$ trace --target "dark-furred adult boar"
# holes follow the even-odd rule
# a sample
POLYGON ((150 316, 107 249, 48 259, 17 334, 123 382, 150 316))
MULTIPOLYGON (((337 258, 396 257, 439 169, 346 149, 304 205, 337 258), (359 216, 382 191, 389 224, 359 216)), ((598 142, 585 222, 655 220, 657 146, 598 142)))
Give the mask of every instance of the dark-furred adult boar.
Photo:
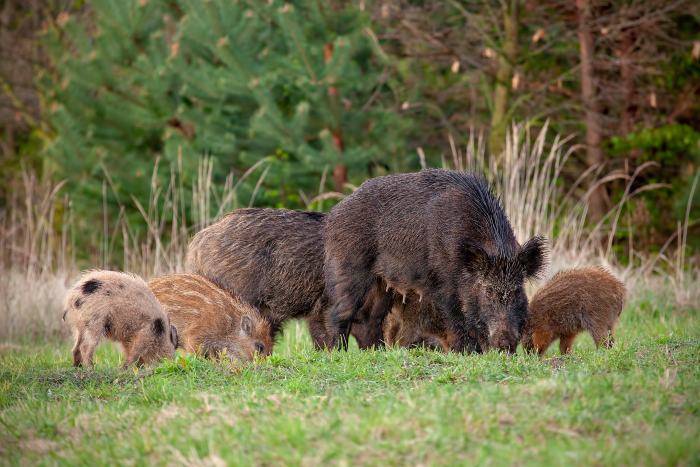
MULTIPOLYGON (((328 336, 326 321, 328 301, 324 291, 322 226, 325 217, 323 213, 264 208, 236 209, 217 222, 197 233, 189 244, 187 258, 187 270, 205 276, 232 294, 258 308, 272 325, 273 333, 277 333, 287 319, 296 318, 305 318, 309 325, 311 336, 317 348, 330 348, 332 343, 328 336)), ((362 348, 376 344, 381 341, 381 337, 373 342, 357 340, 362 348)))
POLYGON ((544 238, 534 237, 521 246, 516 240, 503 208, 485 180, 480 175, 437 169, 430 169, 415 173, 391 175, 368 180, 357 190, 334 207, 326 219, 324 230, 326 288, 334 304, 330 315, 333 335, 345 348, 352 323, 367 296, 379 277, 398 293, 416 292, 421 300, 430 300, 445 319, 454 335, 453 350, 483 351, 492 348, 515 351, 527 314, 527 300, 524 290, 524 280, 537 275, 544 266, 546 254, 544 238))

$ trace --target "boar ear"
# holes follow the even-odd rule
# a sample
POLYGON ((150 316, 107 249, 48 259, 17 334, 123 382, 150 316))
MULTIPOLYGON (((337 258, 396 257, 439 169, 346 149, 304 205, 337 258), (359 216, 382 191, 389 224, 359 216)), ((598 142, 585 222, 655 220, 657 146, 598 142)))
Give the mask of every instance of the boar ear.
POLYGON ((522 246, 518 255, 518 260, 522 267, 526 278, 535 278, 543 273, 548 259, 548 255, 547 242, 545 238, 541 236, 535 236, 529 240, 522 246))
POLYGON ((252 334, 252 321, 250 317, 251 316, 245 315, 242 318, 241 323, 241 327, 243 331, 246 335, 251 336, 252 334))
POLYGON ((162 335, 165 331, 164 321, 160 318, 156 318, 153 322, 152 327, 152 329, 155 335, 158 336, 162 335))
POLYGON ((470 273, 474 273, 487 270, 489 262, 489 257, 487 252, 480 246, 471 242, 466 242, 462 250, 466 268, 470 273))
POLYGON ((179 344, 179 338, 177 330, 175 326, 171 324, 170 327, 170 339, 172 343, 175 348, 178 348, 179 344))

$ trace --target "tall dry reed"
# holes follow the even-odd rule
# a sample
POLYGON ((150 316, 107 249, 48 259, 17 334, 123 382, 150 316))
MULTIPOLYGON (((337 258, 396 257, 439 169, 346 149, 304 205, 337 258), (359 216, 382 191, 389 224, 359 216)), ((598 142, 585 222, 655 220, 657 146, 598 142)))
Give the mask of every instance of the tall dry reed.
MULTIPOLYGON (((230 174, 220 186, 214 183, 213 160, 207 157, 201 158, 192 185, 186 189, 182 160, 179 156, 177 163, 170 167, 170 176, 164 185, 158 179, 159 161, 155 164, 150 182, 150 195, 146 206, 133 197, 130 201, 141 214, 140 222, 145 228, 145 232, 126 217, 127 206, 119 203, 116 218, 111 218, 104 207, 99 253, 85 264, 76 264, 76 247, 70 198, 62 191, 64 184, 40 179, 32 170, 23 170, 20 179, 7 204, 0 212, 0 341, 29 337, 47 338, 66 334, 61 321, 63 296, 81 268, 102 268, 119 269, 147 276, 182 270, 186 247, 192 234, 209 224, 228 211, 253 204, 255 192, 250 199, 239 200, 238 189, 243 182, 260 171, 263 160, 238 177, 230 174), (185 215, 189 204, 190 216, 185 215)), ((107 193, 113 187, 109 173, 105 172, 103 191, 106 206, 107 193)), ((259 175, 256 186, 260 187, 263 175, 259 175)))

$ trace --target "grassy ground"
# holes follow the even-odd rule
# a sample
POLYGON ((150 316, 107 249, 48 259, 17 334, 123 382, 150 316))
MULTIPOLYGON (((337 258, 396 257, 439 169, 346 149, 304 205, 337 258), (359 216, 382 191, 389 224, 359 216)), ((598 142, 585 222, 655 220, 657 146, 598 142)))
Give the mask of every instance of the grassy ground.
POLYGON ((120 357, 115 346, 105 345, 97 353, 95 371, 75 370, 70 365, 70 344, 4 346, 0 354, 0 463, 93 464, 99 463, 212 464, 408 464, 537 464, 700 464, 700 322, 696 310, 676 310, 647 301, 625 310, 614 349, 597 351, 588 336, 579 336, 572 355, 562 358, 552 350, 544 360, 528 355, 447 355, 420 349, 338 353, 314 352, 300 327, 291 326, 270 359, 236 369, 182 355, 154 369, 137 372, 116 370, 120 357))

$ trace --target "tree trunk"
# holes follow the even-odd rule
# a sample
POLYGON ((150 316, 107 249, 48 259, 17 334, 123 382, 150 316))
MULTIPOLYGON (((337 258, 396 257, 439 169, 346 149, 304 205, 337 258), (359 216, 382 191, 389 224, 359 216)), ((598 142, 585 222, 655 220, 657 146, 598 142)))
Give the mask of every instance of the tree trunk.
POLYGON ((513 75, 513 68, 517 58, 518 32, 518 0, 511 0, 510 5, 504 5, 503 12, 504 40, 499 60, 493 97, 493 109, 491 121, 491 129, 489 143, 491 155, 500 159, 505 146, 505 139, 508 126, 508 119, 507 115, 510 97, 510 92, 513 75))
MULTIPOLYGON (((594 58, 594 37, 590 27, 591 11, 590 0, 576 0, 578 19, 578 36, 580 49, 581 91, 582 102, 585 112, 586 138, 586 161, 589 167, 600 166, 605 162, 601 147, 602 133, 601 117, 600 116, 593 62, 594 58)), ((588 200, 588 206, 591 217, 596 220, 602 218, 607 210, 607 195, 603 186, 598 186, 591 194, 588 200)))
POLYGON ((633 37, 631 31, 622 32, 623 36, 621 41, 620 54, 620 75, 623 91, 623 96, 621 122, 620 131, 622 135, 626 135, 632 131, 634 126, 634 113, 635 111, 633 103, 635 90, 634 85, 634 76, 632 66, 633 37))
MULTIPOLYGON (((348 170, 343 161, 343 156, 344 146, 342 134, 340 127, 340 118, 336 115, 336 127, 332 132, 333 143, 339 155, 339 159, 333 169, 333 175, 334 188, 336 192, 342 192, 347 182, 347 176, 348 170)), ((338 91, 336 87, 332 85, 328 88, 327 94, 329 99, 330 106, 337 115, 340 111, 338 91)), ((331 62, 334 50, 332 42, 324 45, 324 59, 325 63, 331 62)))
POLYGON ((341 156, 341 160, 334 166, 333 173, 334 188, 336 192, 342 192, 347 181, 347 176, 348 170, 346 165, 342 161, 342 156, 344 147, 341 134, 338 132, 333 132, 332 136, 334 144, 336 148, 341 156))

